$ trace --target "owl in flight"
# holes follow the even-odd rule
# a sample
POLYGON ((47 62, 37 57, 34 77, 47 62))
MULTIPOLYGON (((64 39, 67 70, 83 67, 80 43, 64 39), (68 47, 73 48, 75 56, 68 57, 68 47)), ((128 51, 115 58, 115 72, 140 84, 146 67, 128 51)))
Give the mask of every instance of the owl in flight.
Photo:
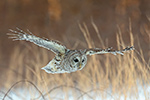
POLYGON ((22 30, 18 28, 16 28, 17 31, 10 29, 11 33, 8 33, 6 34, 11 36, 8 38, 13 38, 13 40, 25 40, 31 42, 32 42, 37 45, 41 47, 45 48, 55 53, 57 55, 44 67, 40 69, 42 69, 46 71, 48 73, 53 73, 51 74, 60 73, 68 73, 75 72, 75 71, 83 69, 87 62, 87 57, 88 55, 101 54, 110 53, 115 55, 118 54, 124 55, 123 53, 127 51, 134 50, 134 48, 133 46, 129 47, 124 48, 126 49, 120 50, 113 50, 112 47, 110 48, 103 49, 99 48, 83 49, 75 50, 71 50, 67 48, 63 45, 61 44, 57 41, 52 40, 44 39, 37 37, 34 35, 28 30, 26 31, 29 33, 27 33, 22 30))

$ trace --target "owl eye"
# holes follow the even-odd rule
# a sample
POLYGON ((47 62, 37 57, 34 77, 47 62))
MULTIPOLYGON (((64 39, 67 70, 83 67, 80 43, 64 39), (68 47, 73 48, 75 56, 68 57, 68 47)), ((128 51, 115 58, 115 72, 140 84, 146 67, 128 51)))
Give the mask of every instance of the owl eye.
POLYGON ((82 62, 86 61, 84 60, 83 58, 82 62))
POLYGON ((79 60, 75 58, 74 61, 76 62, 80 61, 79 60))

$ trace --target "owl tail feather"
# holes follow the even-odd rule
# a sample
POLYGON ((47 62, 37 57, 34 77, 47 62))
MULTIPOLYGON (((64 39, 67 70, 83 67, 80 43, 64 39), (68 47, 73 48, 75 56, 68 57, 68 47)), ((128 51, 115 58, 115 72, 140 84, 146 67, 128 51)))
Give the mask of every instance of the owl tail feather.
POLYGON ((47 65, 41 68, 42 69, 46 71, 48 73, 54 73, 54 71, 52 67, 50 66, 52 66, 51 63, 53 62, 50 61, 47 65))
POLYGON ((41 68, 42 69, 46 71, 48 73, 53 73, 51 74, 59 73, 56 71, 58 71, 56 67, 53 65, 52 66, 51 60, 47 65, 41 68))
POLYGON ((46 71, 48 73, 53 73, 51 69, 52 68, 50 68, 47 66, 43 67, 41 69, 46 71))

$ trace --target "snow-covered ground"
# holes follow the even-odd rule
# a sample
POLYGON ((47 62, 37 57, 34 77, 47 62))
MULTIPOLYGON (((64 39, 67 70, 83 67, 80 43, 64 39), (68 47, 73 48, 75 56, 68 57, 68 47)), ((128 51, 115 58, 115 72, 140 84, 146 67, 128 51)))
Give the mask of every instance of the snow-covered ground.
MULTIPOLYGON (((135 93, 131 94, 132 93, 126 93, 126 95, 122 94, 118 96, 118 94, 114 94, 112 95, 111 93, 111 89, 107 89, 106 91, 95 91, 95 90, 84 93, 80 91, 80 92, 77 90, 69 90, 69 91, 66 96, 66 93, 64 93, 62 88, 59 88, 55 90, 51 91, 50 95, 46 95, 44 96, 45 100, 67 100, 65 99, 70 100, 150 100, 150 86, 148 85, 146 85, 142 86, 137 83, 137 88, 138 86, 137 91, 139 92, 135 93), (100 94, 103 92, 103 95, 100 94), (80 93, 77 93, 78 92, 80 93)), ((28 90, 23 88, 20 88, 16 89, 12 89, 11 91, 5 99, 6 100, 33 100, 33 98, 37 98, 37 97, 41 95, 34 89, 28 89, 28 90)), ((2 100, 2 99, 4 95, 2 92, 0 95, 0 99, 2 100)), ((43 100, 43 99, 41 96, 38 100, 43 100)), ((42 94, 45 94, 45 92, 42 92, 42 94)), ((38 99, 34 99, 36 100, 38 99)))

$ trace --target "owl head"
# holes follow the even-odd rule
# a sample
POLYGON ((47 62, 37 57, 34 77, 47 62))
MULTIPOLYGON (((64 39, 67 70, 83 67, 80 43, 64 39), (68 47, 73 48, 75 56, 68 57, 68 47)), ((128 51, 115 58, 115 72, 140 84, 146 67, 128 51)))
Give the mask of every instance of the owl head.
POLYGON ((79 51, 76 50, 74 51, 69 53, 68 57, 68 59, 69 57, 68 62, 70 66, 69 65, 70 68, 69 69, 73 71, 81 70, 86 64, 87 62, 87 57, 83 51, 77 50, 79 51))

